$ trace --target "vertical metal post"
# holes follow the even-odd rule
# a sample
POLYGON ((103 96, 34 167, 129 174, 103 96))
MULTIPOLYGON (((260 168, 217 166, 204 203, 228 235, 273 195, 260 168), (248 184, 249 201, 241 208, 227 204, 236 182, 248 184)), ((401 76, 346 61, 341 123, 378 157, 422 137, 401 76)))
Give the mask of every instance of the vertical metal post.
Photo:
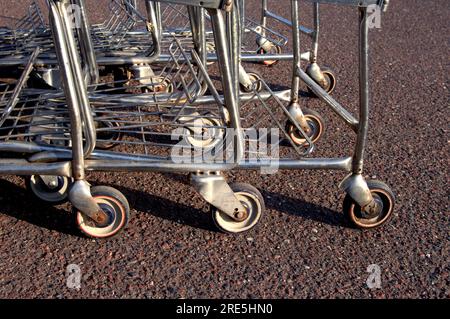
POLYGON ((360 106, 359 113, 359 124, 357 138, 353 160, 353 173, 357 174, 361 174, 363 170, 364 151, 367 143, 368 126, 369 118, 369 79, 368 77, 369 71, 368 50, 369 52, 368 33, 368 25, 367 8, 361 7, 359 10, 359 102, 360 106))
POLYGON ((85 67, 88 71, 88 75, 87 84, 97 84, 100 78, 99 73, 94 46, 92 42, 90 25, 89 24, 86 11, 85 0, 73 0, 73 3, 79 7, 80 12, 80 16, 76 18, 80 21, 76 21, 76 26, 77 30, 80 48, 80 52, 82 61, 85 67))
POLYGON ((320 20, 319 3, 314 3, 313 6, 314 23, 313 44, 312 55, 311 53, 310 61, 311 63, 315 63, 317 62, 318 50, 318 46, 320 30, 320 20))
POLYGON ((83 136, 82 131, 80 106, 76 97, 77 94, 76 89, 75 79, 71 65, 71 58, 66 46, 66 37, 59 13, 58 4, 53 1, 49 1, 50 25, 52 28, 57 57, 60 64, 64 89, 66 97, 70 117, 71 129, 72 151, 72 173, 75 180, 81 180, 85 178, 84 169, 83 144, 83 136))
POLYGON ((298 95, 300 83, 300 79, 297 74, 297 70, 301 69, 301 55, 300 42, 299 19, 298 9, 299 10, 298 4, 298 0, 291 0, 291 12, 292 26, 293 48, 293 72, 291 88, 291 103, 298 103, 299 99, 298 95))
MULTIPOLYGON (((208 11, 210 15, 212 24, 216 47, 218 63, 220 70, 223 87, 224 104, 230 115, 230 120, 232 128, 235 130, 234 157, 235 163, 240 162, 243 157, 244 151, 244 143, 239 111, 239 103, 235 89, 235 85, 237 80, 236 74, 233 75, 227 36, 226 33, 225 20, 222 11, 212 9, 208 11)), ((238 68, 238 64, 234 67, 238 68)))
MULTIPOLYGON (((263 28, 263 31, 261 32, 265 32, 264 30, 265 30, 267 22, 267 18, 266 13, 268 9, 268 0, 262 0, 262 4, 261 19, 261 25, 263 28)), ((265 34, 262 34, 262 36, 265 36, 265 34)))
POLYGON ((240 86, 239 83, 239 67, 241 63, 241 30, 240 9, 239 0, 235 0, 234 3, 233 9, 231 13, 231 36, 231 41, 230 45, 231 51, 231 57, 233 69, 234 90, 236 94, 236 98, 239 99, 240 86))

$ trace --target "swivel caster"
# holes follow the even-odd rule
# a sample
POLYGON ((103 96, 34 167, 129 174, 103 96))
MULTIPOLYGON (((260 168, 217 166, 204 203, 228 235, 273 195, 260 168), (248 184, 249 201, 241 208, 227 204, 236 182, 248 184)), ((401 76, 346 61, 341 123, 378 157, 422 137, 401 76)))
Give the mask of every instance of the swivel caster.
POLYGON ((377 227, 389 221, 392 216, 395 200, 392 190, 384 182, 373 180, 367 182, 370 191, 377 205, 375 211, 371 212, 366 212, 347 194, 343 203, 343 210, 346 217, 355 227, 359 228, 368 229, 377 227))
POLYGON ((246 210, 241 216, 236 216, 236 219, 232 219, 231 217, 214 207, 211 208, 213 220, 218 229, 226 233, 241 233, 249 230, 256 226, 260 220, 265 210, 264 200, 260 192, 256 188, 251 185, 242 183, 235 183, 230 185, 231 188, 246 210))
POLYGON ((262 76, 256 71, 252 70, 247 70, 246 73, 250 82, 248 86, 242 83, 240 83, 241 90, 246 93, 249 93, 254 91, 259 92, 261 92, 263 88, 262 80, 262 76))
POLYGON ((112 120, 102 120, 96 122, 97 130, 97 139, 96 148, 103 150, 107 150, 112 148, 118 144, 122 137, 120 130, 120 123, 112 120))
POLYGON ((26 186, 36 198, 50 204, 55 205, 61 204, 67 201, 68 195, 68 191, 71 183, 71 179, 67 177, 59 176, 48 176, 32 175, 26 179, 26 186))
MULTIPOLYGON (((303 108, 303 113, 308 124, 310 128, 308 132, 305 132, 311 141, 312 143, 316 143, 323 135, 325 130, 325 122, 318 112, 312 110, 307 108, 303 108)), ((290 139, 295 145, 300 146, 307 146, 308 142, 302 134, 297 128, 294 124, 288 121, 286 125, 286 131, 290 139)))
MULTIPOLYGON (((321 67, 320 70, 322 74, 323 78, 323 80, 318 82, 317 78, 312 73, 312 72, 309 67, 306 71, 310 77, 314 80, 329 94, 331 94, 334 90, 336 86, 337 81, 334 73, 330 68, 326 67, 321 67)), ((317 97, 314 93, 313 91, 308 88, 310 95, 317 97)))
POLYGON ((108 221, 106 222, 106 226, 99 227, 93 220, 85 216, 79 211, 76 212, 76 222, 80 230, 86 235, 93 238, 105 238, 112 237, 116 235, 125 228, 128 223, 130 216, 130 210, 128 201, 122 193, 113 188, 105 186, 97 186, 91 188, 91 193, 93 198, 108 217, 108 221))
MULTIPOLYGON (((257 52, 257 54, 263 55, 266 54, 281 54, 282 52, 282 48, 279 46, 272 44, 271 46, 270 44, 270 49, 268 48, 260 48, 257 52)), ((267 66, 272 66, 279 62, 277 61, 279 60, 263 60, 262 63, 263 64, 267 66)))
POLYGON ((192 121, 193 126, 186 126, 185 131, 185 142, 189 145, 193 146, 197 148, 205 149, 209 149, 214 147, 224 140, 225 130, 222 128, 223 124, 221 120, 218 117, 211 113, 206 113, 203 117, 190 121, 192 121))

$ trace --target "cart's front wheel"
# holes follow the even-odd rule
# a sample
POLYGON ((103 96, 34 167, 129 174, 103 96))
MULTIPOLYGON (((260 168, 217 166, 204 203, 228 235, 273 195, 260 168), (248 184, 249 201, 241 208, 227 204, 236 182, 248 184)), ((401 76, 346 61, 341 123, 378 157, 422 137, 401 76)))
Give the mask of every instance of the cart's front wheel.
MULTIPOLYGON (((303 108, 303 113, 308 124, 310 129, 306 132, 308 137, 312 143, 315 143, 322 137, 325 130, 325 122, 318 112, 307 108, 303 108)), ((286 125, 286 131, 290 138, 292 142, 299 146, 307 146, 308 142, 302 134, 297 128, 294 124, 288 121, 286 125)))
POLYGON ((261 91, 263 87, 262 82, 262 76, 256 71, 250 70, 252 71, 247 71, 247 74, 251 82, 251 85, 247 86, 241 84, 241 87, 242 91, 247 93, 252 92, 255 90, 256 92, 260 92, 261 91))
POLYGON ((97 139, 96 148, 103 150, 107 150, 112 148, 116 146, 120 141, 122 137, 120 130, 120 123, 115 121, 109 120, 105 120, 96 122, 97 130, 97 139))
POLYGON ((68 191, 71 183, 71 179, 67 177, 59 176, 47 176, 33 175, 26 179, 26 184, 28 189, 32 192, 34 196, 43 201, 55 205, 60 204, 66 202, 68 197, 68 191))
MULTIPOLYGON (((282 53, 282 49, 281 47, 276 45, 272 45, 270 50, 266 50, 262 48, 261 48, 256 52, 261 55, 270 54, 278 55, 282 53)), ((275 65, 278 61, 279 60, 263 60, 262 63, 267 66, 271 66, 275 65)))
POLYGON ((116 235, 125 228, 129 220, 130 210, 128 202, 124 195, 116 189, 105 186, 97 186, 91 188, 91 193, 94 199, 103 211, 108 217, 108 221, 107 226, 100 227, 91 219, 78 211, 76 221, 78 226, 83 233, 92 238, 108 238, 116 235))
POLYGON ((344 200, 343 206, 344 214, 355 227, 368 229, 379 226, 387 222, 392 217, 395 200, 393 192, 385 183, 375 180, 366 182, 374 199, 377 204, 378 208, 376 213, 367 213, 347 194, 344 200))
POLYGON ((244 217, 238 221, 232 218, 223 212, 212 206, 212 217, 215 224, 220 230, 226 233, 241 233, 249 230, 256 226, 260 220, 265 210, 264 200, 260 192, 256 188, 251 185, 242 183, 236 183, 229 185, 246 210, 244 217))
POLYGON ((201 125, 194 126, 186 128, 186 142, 190 145, 204 150, 213 148, 219 144, 217 143, 223 142, 224 135, 224 131, 222 121, 213 114, 208 112, 201 120, 201 125))
MULTIPOLYGON (((336 86, 336 81, 337 83, 336 77, 333 71, 328 67, 323 67, 321 68, 322 76, 323 74, 325 80, 323 84, 319 83, 319 85, 329 94, 331 94, 334 90, 336 86)), ((312 90, 308 88, 308 90, 312 96, 317 97, 312 90)))

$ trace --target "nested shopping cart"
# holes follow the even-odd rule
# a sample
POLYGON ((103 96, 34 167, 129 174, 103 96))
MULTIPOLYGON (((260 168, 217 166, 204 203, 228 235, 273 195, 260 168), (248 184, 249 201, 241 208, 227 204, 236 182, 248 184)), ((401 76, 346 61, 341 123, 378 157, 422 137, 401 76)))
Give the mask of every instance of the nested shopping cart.
MULTIPOLYGON (((369 106, 368 59, 368 5, 382 6, 383 0, 324 0, 315 2, 345 4, 359 8, 360 103, 359 118, 355 117, 334 99, 329 93, 301 68, 300 29, 297 0, 291 0, 291 13, 293 44, 293 80, 290 94, 274 92, 262 78, 254 82, 248 92, 239 92, 241 35, 240 26, 242 19, 232 1, 209 0, 205 1, 188 0, 162 1, 206 10, 211 23, 219 71, 218 82, 205 62, 200 47, 186 47, 177 34, 167 37, 167 58, 145 62, 152 65, 152 73, 145 77, 146 82, 126 80, 125 85, 117 86, 117 81, 89 81, 90 70, 98 70, 99 63, 94 46, 94 36, 87 21, 78 29, 73 29, 69 11, 73 2, 68 0, 49 0, 50 29, 54 40, 54 51, 64 90, 27 86, 28 79, 38 66, 40 48, 25 56, 21 76, 5 84, 1 107, 2 119, 0 126, 0 174, 29 175, 30 188, 39 198, 52 202, 68 199, 76 210, 77 224, 84 233, 95 238, 113 237, 126 226, 129 218, 129 205, 124 195, 114 188, 102 186, 91 187, 86 180, 86 171, 154 171, 190 173, 192 185, 211 206, 213 220, 222 231, 238 233, 254 228, 264 214, 264 200, 260 192, 249 184, 228 184, 222 172, 240 169, 262 169, 272 171, 282 169, 315 169, 338 170, 350 172, 340 185, 347 195, 344 201, 344 211, 354 225, 369 229, 383 224, 393 215, 394 197, 388 186, 378 181, 365 181, 363 174, 364 153, 367 141, 369 106), (306 117, 298 93, 300 79, 357 134, 353 156, 341 158, 312 158, 316 138, 322 129, 319 116, 306 117), (83 60, 83 54, 92 58, 83 60)), ((84 3, 80 0, 79 5, 85 10, 84 3)), ((134 65, 132 60, 123 65, 134 65)))

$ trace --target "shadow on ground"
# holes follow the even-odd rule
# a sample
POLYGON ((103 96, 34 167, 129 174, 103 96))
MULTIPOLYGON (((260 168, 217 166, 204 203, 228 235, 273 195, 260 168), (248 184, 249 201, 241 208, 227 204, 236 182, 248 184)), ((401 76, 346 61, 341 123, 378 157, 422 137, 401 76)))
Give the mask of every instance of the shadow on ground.
POLYGON ((69 210, 64 209, 52 206, 35 198, 32 194, 25 189, 15 184, 5 180, 0 180, 0 187, 1 191, 0 200, 1 213, 43 228, 56 231, 63 233, 80 237, 81 235, 76 226, 75 219, 75 215, 69 210))
MULTIPOLYGON (((2 192, 0 199, 1 209, 0 213, 4 214, 43 228, 79 237, 82 236, 76 227, 74 214, 69 210, 51 206, 35 198, 25 189, 5 180, 0 180, 0 188, 2 192)), ((132 208, 140 212, 147 213, 159 218, 201 229, 216 232, 217 230, 208 212, 191 206, 176 202, 172 200, 130 188, 116 186, 128 199, 132 208)), ((265 199, 266 208, 282 212, 296 217, 310 220, 320 223, 325 223, 337 227, 348 227, 349 225, 344 219, 342 214, 322 206, 289 197, 278 193, 262 191, 262 195, 265 199)), ((166 176, 188 185, 185 176, 173 174, 163 174, 166 176)))

